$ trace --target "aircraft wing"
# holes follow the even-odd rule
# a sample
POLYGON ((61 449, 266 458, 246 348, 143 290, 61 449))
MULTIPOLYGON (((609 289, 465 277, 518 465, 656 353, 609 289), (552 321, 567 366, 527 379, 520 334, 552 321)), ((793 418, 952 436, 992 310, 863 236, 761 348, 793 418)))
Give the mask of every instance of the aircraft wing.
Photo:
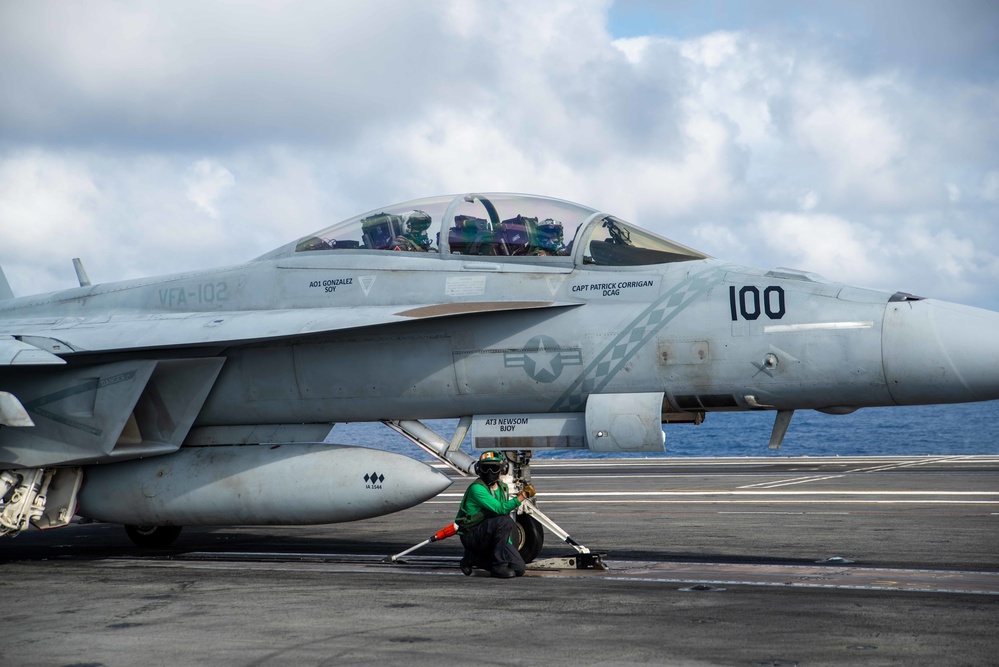
POLYGON ((60 358, 49 352, 100 352, 170 347, 225 345, 390 324, 409 321, 488 312, 565 307, 579 305, 574 303, 526 301, 494 301, 490 302, 463 302, 375 306, 351 308, 297 309, 231 312, 198 312, 114 315, 94 318, 62 318, 44 322, 35 321, 27 322, 9 321, 0 333, 0 365, 7 363, 62 363, 60 358))
MULTIPOLYGON (((11 366, 65 365, 65 361, 55 355, 9 336, 0 336, 0 367, 11 366)), ((34 425, 20 401, 11 393, 4 391, 0 387, 0 426, 30 427, 34 425)))
POLYGON ((53 354, 30 344, 9 336, 0 335, 0 366, 56 365, 66 364, 64 360, 53 354))

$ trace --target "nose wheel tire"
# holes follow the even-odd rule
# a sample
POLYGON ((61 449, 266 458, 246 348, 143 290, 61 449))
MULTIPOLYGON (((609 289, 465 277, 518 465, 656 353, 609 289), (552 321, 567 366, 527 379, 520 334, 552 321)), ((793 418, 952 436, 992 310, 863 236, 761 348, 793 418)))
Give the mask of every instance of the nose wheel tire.
POLYGON ((526 564, 534 561, 538 555, 544 543, 544 534, 542 526, 537 520, 527 514, 520 514, 516 516, 517 530, 515 534, 515 544, 526 564))
POLYGON ((133 543, 139 547, 152 548, 164 548, 170 546, 178 537, 183 527, 175 526, 136 526, 126 525, 125 528, 126 533, 133 543))

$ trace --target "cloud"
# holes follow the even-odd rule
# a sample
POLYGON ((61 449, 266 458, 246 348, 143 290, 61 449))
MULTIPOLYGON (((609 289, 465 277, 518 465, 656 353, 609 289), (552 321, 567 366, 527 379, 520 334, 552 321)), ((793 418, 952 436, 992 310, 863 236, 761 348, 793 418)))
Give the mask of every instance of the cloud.
POLYGON ((861 284, 873 284, 882 275, 872 251, 881 247, 881 235, 864 225, 856 225, 834 215, 767 212, 759 215, 753 229, 760 243, 784 257, 791 268, 803 268, 833 278, 848 274, 861 284))
POLYGON ((54 141, 94 145, 122 142, 139 149, 234 147, 257 142, 308 142, 318 138, 335 145, 350 145, 356 132, 368 123, 418 112, 450 72, 449 62, 460 63, 463 50, 449 51, 448 27, 430 5, 383 0, 361 3, 284 2, 244 3, 190 1, 121 3, 100 1, 69 5, 44 1, 36 3, 4 3, 0 52, 5 93, 0 99, 0 132, 22 141, 54 141), (391 86, 371 85, 384 72, 393 72, 391 86))
POLYGON ((989 0, 954 0, 944 3, 933 0, 813 0, 805 6, 798 0, 755 0, 750 3, 735 3, 728 0, 616 0, 610 14, 611 32, 621 37, 655 34, 688 40, 718 30, 760 34, 800 49, 821 51, 861 75, 882 71, 903 70, 938 79, 956 78, 995 82, 999 74, 999 5, 989 0))
POLYGON ((851 221, 829 214, 765 212, 757 216, 750 230, 760 244, 766 246, 768 255, 776 265, 809 270, 832 280, 873 287, 891 291, 905 291, 925 296, 935 296, 941 280, 947 283, 953 299, 965 300, 975 295, 977 275, 984 274, 997 275, 994 257, 977 249, 973 240, 960 237, 925 215, 909 216, 901 234, 898 230, 881 231, 882 227, 867 220, 851 221))
MULTIPOLYGON (((716 256, 764 268, 788 264, 850 283, 902 289, 999 308, 999 135, 999 86, 983 65, 997 60, 987 23, 996 12, 983 3, 917 4, 905 19, 918 36, 936 30, 936 66, 911 51, 906 31, 889 23, 889 12, 858 3, 810 5, 764 0, 752 12, 727 10, 714 18, 697 4, 669 3, 677 27, 621 34, 618 5, 602 1, 541 3, 443 1, 423 4, 382 0, 372 3, 274 2, 3 3, 0 9, 0 258, 16 292, 56 289, 72 281, 70 257, 81 253, 95 282, 244 261, 343 218, 393 202, 448 192, 503 190, 546 194, 597 206, 716 256)), ((637 3, 654 20, 660 5, 637 3)))
POLYGON ((35 149, 2 156, 0 160, 0 259, 5 260, 5 270, 14 287, 33 292, 50 291, 58 284, 72 276, 70 258, 84 255, 95 247, 91 233, 99 227, 98 211, 105 203, 104 197, 89 171, 72 156, 62 157, 35 149))
POLYGON ((984 175, 981 190, 981 197, 984 201, 991 202, 999 202, 999 171, 989 171, 984 175))
POLYGON ((218 201, 235 183, 235 179, 231 172, 215 161, 207 158, 203 158, 189 166, 185 173, 186 191, 187 198, 194 203, 210 217, 216 219, 220 216, 216 205, 218 201))

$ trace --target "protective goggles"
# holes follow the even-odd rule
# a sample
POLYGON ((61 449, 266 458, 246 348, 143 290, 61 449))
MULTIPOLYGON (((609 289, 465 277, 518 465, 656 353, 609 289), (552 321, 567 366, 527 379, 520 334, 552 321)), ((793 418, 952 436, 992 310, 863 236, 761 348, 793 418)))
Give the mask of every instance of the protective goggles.
POLYGON ((504 462, 500 461, 479 461, 477 464, 478 471, 481 473, 494 473, 501 474, 506 466, 504 462))

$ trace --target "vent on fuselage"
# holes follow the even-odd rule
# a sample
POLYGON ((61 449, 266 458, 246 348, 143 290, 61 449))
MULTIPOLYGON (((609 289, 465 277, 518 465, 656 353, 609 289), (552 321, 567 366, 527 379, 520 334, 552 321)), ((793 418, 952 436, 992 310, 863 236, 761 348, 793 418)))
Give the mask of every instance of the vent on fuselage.
POLYGON ((734 396, 726 394, 708 394, 704 395, 679 395, 675 397, 678 409, 685 410, 713 409, 728 408, 735 408, 739 405, 734 396))

